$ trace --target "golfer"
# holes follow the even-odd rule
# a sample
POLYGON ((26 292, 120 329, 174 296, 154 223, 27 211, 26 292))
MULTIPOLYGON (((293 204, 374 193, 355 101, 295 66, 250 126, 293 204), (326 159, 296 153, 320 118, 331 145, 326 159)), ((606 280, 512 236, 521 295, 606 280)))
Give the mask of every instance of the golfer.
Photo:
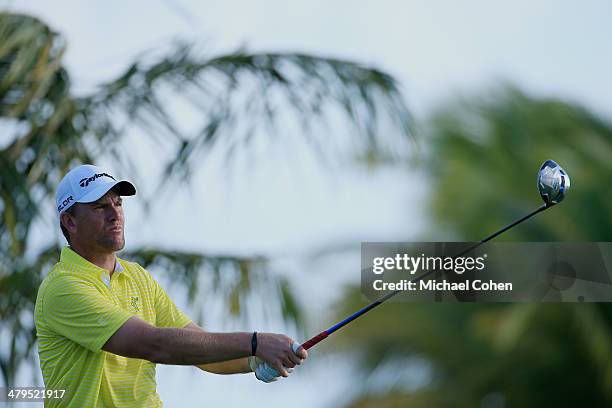
POLYGON ((287 377, 291 369, 307 358, 307 352, 290 338, 281 334, 249 332, 215 333, 204 331, 181 312, 151 275, 142 266, 117 257, 115 253, 125 247, 122 197, 136 195, 134 184, 124 180, 117 181, 110 173, 92 165, 81 165, 68 172, 57 187, 56 206, 62 231, 69 245, 62 250, 59 262, 53 267, 39 288, 35 309, 35 316, 41 369, 47 390, 65 390, 64 399, 46 399, 46 406, 77 407, 160 407, 162 403, 156 391, 155 364, 194 365, 205 371, 221 374, 254 372, 260 381, 271 382, 280 376, 287 377))

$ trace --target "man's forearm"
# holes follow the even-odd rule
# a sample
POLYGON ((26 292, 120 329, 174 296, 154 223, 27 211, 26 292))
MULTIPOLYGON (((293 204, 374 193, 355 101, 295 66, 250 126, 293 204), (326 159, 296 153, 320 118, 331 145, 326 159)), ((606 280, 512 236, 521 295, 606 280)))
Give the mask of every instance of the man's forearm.
MULTIPOLYGON (((231 374, 250 373, 252 371, 247 358, 237 359, 214 363, 195 365, 200 369, 207 372, 218 374, 231 374)), ((183 328, 204 332, 202 328, 193 322, 191 322, 183 328)))
POLYGON ((231 333, 214 333, 204 332, 182 328, 156 328, 154 336, 154 352, 152 358, 154 362, 162 364, 197 365, 214 363, 243 358, 251 355, 251 339, 252 333, 243 332, 231 333))

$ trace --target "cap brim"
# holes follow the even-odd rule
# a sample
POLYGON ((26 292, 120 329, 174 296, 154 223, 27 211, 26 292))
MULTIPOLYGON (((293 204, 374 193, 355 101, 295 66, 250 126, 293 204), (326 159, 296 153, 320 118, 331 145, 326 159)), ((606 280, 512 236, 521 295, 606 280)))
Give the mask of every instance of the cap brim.
POLYGON ((133 184, 126 180, 122 180, 118 181, 114 181, 102 184, 97 188, 84 196, 76 202, 83 203, 88 203, 93 202, 97 200, 106 194, 111 189, 115 188, 117 192, 120 196, 131 196, 136 194, 136 190, 133 184))

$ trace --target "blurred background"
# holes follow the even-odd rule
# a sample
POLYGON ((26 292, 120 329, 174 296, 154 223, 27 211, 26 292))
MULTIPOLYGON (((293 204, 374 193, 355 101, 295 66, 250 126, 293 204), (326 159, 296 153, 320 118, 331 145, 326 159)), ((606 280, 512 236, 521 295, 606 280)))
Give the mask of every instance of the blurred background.
MULTIPOLYGON (((261 2, 161 0, 144 2, 0 1, 0 386, 42 386, 32 314, 37 288, 65 245, 54 210, 54 190, 65 171, 80 163, 94 163, 136 183, 138 195, 125 201, 127 245, 121 257, 142 262, 189 315, 210 331, 250 330, 284 332, 301 341, 308 338, 365 304, 360 294, 360 241, 478 240, 541 204, 535 184, 536 171, 545 159, 555 159, 572 176, 572 187, 564 203, 499 237, 508 241, 610 241, 612 237, 612 200, 606 187, 612 179, 611 4, 605 1, 563 2, 379 2, 265 1, 261 2)), ((350 407, 423 407, 610 406, 612 402, 612 307, 608 304, 414 304, 390 303, 355 322, 311 351, 309 360, 288 379, 264 386, 251 375, 222 377, 188 367, 158 366, 158 390, 166 406, 267 405, 350 407)))

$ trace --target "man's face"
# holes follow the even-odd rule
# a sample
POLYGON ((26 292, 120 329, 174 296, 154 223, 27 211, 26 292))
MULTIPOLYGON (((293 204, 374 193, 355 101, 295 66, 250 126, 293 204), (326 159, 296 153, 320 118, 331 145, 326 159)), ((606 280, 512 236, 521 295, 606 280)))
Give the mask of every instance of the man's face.
POLYGON ((121 250, 125 246, 124 233, 124 218, 122 206, 122 199, 115 191, 111 190, 97 201, 90 203, 81 203, 75 204, 75 208, 72 215, 66 215, 71 218, 65 224, 70 233, 71 241, 71 245, 88 247, 99 252, 113 252, 121 250))

